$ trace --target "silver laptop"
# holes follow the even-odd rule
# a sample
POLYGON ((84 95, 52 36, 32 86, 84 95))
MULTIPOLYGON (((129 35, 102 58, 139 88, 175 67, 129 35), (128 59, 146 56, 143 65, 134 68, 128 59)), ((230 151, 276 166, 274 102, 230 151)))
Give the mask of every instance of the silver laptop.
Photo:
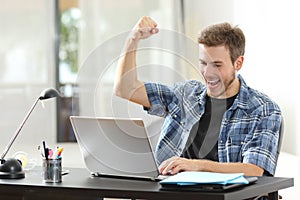
POLYGON ((91 173, 96 176, 112 176, 123 177, 144 178, 154 180, 160 180, 158 169, 152 149, 143 120, 141 119, 110 118, 71 116, 70 120, 86 166, 91 173))

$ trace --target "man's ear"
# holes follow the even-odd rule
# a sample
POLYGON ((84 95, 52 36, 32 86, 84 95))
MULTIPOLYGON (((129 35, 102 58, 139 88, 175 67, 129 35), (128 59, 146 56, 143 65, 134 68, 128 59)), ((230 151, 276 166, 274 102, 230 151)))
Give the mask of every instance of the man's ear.
POLYGON ((242 67, 244 59, 244 56, 239 56, 235 62, 235 67, 234 65, 235 69, 235 70, 239 71, 242 67))

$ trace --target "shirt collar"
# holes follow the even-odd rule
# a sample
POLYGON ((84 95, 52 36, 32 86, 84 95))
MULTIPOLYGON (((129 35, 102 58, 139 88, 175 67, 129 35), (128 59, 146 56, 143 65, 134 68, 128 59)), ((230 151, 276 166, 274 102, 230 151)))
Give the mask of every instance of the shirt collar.
POLYGON ((237 97, 232 106, 232 109, 237 109, 235 108, 240 107, 242 109, 247 109, 249 108, 248 104, 248 100, 249 94, 248 87, 246 83, 240 74, 239 73, 238 77, 240 81, 241 85, 240 83, 240 89, 237 97))

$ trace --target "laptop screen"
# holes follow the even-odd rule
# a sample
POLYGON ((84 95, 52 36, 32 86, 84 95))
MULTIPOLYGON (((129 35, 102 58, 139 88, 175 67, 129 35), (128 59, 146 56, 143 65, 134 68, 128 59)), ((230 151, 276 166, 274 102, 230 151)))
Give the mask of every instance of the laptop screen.
POLYGON ((144 124, 142 119, 114 118, 97 118, 77 116, 71 116, 70 118, 72 126, 84 160, 86 166, 93 174, 113 175, 117 176, 154 178, 158 176, 158 170, 154 156, 144 124))

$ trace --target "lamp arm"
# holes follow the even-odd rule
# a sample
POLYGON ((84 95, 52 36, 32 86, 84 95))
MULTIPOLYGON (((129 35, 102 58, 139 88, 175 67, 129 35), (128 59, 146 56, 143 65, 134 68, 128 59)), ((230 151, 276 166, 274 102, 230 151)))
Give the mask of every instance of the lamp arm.
POLYGON ((6 155, 14 142, 18 136, 25 123, 34 109, 36 105, 40 99, 40 97, 36 99, 36 100, 23 120, 19 127, 16 131, 15 133, 6 147, 3 152, 1 156, 1 160, 3 160, 6 155))

